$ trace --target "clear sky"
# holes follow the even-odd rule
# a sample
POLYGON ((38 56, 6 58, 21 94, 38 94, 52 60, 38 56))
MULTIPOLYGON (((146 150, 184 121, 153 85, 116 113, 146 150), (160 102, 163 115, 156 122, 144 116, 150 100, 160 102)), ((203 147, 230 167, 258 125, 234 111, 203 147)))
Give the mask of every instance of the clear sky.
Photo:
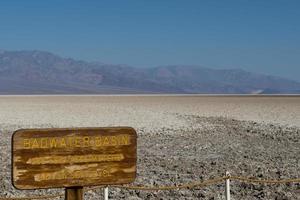
POLYGON ((98 61, 106 63, 117 63, 126 64, 138 67, 149 67, 174 64, 199 65, 214 68, 241 68, 249 71, 270 74, 290 78, 300 81, 300 1, 296 0, 218 0, 116 0, 0 0, 0 49, 7 50, 46 50, 63 56, 90 61, 98 61))

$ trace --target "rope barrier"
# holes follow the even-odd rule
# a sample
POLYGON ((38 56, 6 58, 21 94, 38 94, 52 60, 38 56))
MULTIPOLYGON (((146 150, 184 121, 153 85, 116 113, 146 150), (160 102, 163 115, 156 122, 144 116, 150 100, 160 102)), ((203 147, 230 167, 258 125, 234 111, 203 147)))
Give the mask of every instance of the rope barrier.
MULTIPOLYGON (((274 180, 266 180, 249 178, 245 177, 233 176, 225 176, 223 177, 209 180, 201 182, 194 182, 186 184, 175 186, 156 186, 158 187, 152 186, 125 186, 113 185, 109 187, 116 188, 134 190, 162 190, 167 190, 184 189, 188 189, 197 188, 214 184, 219 183, 227 179, 240 181, 241 182, 252 183, 273 184, 277 184, 296 183, 300 183, 300 179, 294 179, 274 180)), ((100 188, 104 188, 106 186, 98 186, 100 187, 95 187, 87 189, 87 190, 91 190, 100 188)))
POLYGON ((288 179, 274 180, 258 179, 244 177, 234 176, 230 176, 229 179, 232 180, 236 180, 241 182, 252 183, 270 184, 278 184, 295 183, 300 183, 300 178, 294 179, 288 179))
POLYGON ((60 197, 63 197, 64 195, 65 194, 62 194, 58 195, 44 196, 40 196, 24 197, 9 197, 3 198, 5 197, 0 197, 0 200, 31 200, 46 199, 52 199, 60 197))
MULTIPOLYGON (((199 182, 193 182, 180 185, 176 186, 176 185, 172 186, 168 185, 160 186, 145 186, 131 185, 127 186, 113 185, 108 187, 115 188, 125 189, 132 190, 139 190, 150 191, 167 190, 188 189, 199 188, 215 184, 221 183, 227 179, 234 180, 246 183, 270 184, 279 184, 296 183, 300 183, 300 178, 292 179, 282 179, 278 180, 272 179, 274 180, 264 179, 258 179, 246 177, 234 176, 226 176, 222 177, 199 182)), ((60 195, 44 196, 20 197, 9 197, 5 198, 0 196, 0 200, 30 200, 47 199, 51 199, 55 198, 62 197, 65 195, 63 194, 58 194, 60 195)), ((107 187, 105 186, 95 186, 97 187, 85 188, 83 190, 88 191, 107 187)))
POLYGON ((186 184, 175 186, 156 186, 158 187, 152 186, 111 186, 115 188, 134 190, 146 190, 148 191, 153 190, 151 191, 158 190, 167 190, 184 189, 189 189, 202 187, 219 183, 224 181, 228 177, 220 177, 222 178, 218 178, 205 181, 201 182, 194 182, 186 184))

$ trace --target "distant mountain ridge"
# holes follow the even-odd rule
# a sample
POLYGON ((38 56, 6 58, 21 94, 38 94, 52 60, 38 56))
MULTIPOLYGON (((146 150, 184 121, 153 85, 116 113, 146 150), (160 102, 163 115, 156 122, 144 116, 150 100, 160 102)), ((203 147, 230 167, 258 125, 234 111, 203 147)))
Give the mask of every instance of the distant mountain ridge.
POLYGON ((251 93, 286 94, 291 93, 300 94, 300 83, 290 80, 282 78, 252 73, 238 69, 219 70, 195 66, 165 66, 149 68, 138 68, 122 65, 114 65, 81 61, 68 58, 63 58, 48 52, 38 51, 0 51, 0 94, 122 94, 127 93, 131 94, 142 93, 181 93, 185 94, 189 93, 196 94, 253 94, 251 93))

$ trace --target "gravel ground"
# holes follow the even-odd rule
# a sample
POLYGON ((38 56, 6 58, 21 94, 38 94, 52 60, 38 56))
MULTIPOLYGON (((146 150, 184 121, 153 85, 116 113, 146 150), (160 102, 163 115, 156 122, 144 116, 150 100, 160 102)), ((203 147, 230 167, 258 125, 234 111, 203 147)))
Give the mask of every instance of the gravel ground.
MULTIPOLYGON (((13 131, 19 128, 30 127, 106 126, 113 125, 130 125, 137 129, 138 135, 138 174, 135 184, 150 185, 172 185, 194 181, 203 180, 223 176, 226 170, 233 175, 271 179, 300 178, 300 139, 299 112, 300 99, 295 97, 291 98, 268 99, 250 98, 242 97, 239 102, 235 97, 230 97, 236 105, 231 104, 228 98, 223 97, 223 105, 221 100, 191 97, 186 98, 189 104, 184 102, 182 97, 176 97, 178 101, 170 97, 161 97, 160 100, 153 97, 135 97, 122 99, 110 97, 51 98, 45 103, 45 97, 6 99, 11 97, 0 97, 0 132, 1 136, 0 145, 0 197, 39 195, 43 194, 48 195, 64 192, 59 189, 28 191, 22 191, 14 189, 11 183, 10 139, 13 131), (225 115, 212 110, 213 104, 222 104, 225 115), (252 106, 253 113, 248 113, 250 117, 244 117, 252 106), (294 120, 287 121, 292 115, 294 120), (112 115, 111 111, 118 111, 112 115)), ((151 192, 110 189, 110 199, 220 199, 224 199, 224 183, 199 189, 151 192)), ((278 199, 300 199, 300 184, 264 185, 248 184, 232 181, 231 186, 232 199, 278 199)), ((101 199, 102 189, 85 192, 86 199, 101 199)))

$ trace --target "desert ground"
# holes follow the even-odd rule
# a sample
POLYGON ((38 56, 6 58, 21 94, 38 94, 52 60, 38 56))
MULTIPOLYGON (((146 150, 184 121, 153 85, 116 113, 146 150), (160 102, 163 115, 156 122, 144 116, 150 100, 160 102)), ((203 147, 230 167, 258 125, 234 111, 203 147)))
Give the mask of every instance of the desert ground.
MULTIPOLYGON (((178 185, 184 183, 209 179, 223 176, 227 170, 233 175, 237 175, 265 179, 277 179, 300 178, 300 96, 177 96, 157 96, 153 95, 135 96, 131 95, 115 96, 81 96, 71 95, 69 96, 0 96, 0 197, 20 197, 59 194, 63 193, 63 189, 54 189, 23 191, 15 189, 11 182, 11 136, 14 131, 21 128, 80 127, 130 126, 136 129, 138 136, 138 153, 137 178, 134 184, 151 186, 164 185, 178 185)), ((224 182, 208 187, 188 190, 160 191, 139 191, 110 188, 109 199, 206 199, 211 200, 224 199, 224 182)), ((288 200, 300 200, 300 183, 273 185, 267 185, 251 184, 232 181, 231 186, 232 199, 239 200, 265 199, 288 200)), ((102 188, 85 192, 85 199, 102 199, 102 188)))

